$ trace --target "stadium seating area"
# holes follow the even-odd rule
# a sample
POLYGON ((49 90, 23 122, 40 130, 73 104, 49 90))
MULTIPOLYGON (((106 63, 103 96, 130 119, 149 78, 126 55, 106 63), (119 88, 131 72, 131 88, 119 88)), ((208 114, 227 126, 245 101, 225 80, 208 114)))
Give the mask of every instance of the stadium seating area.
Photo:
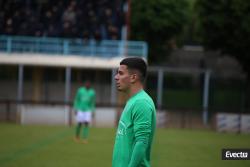
POLYGON ((98 41, 103 39, 112 40, 121 39, 121 29, 124 24, 124 5, 127 0, 10 0, 6 1, 0 1, 0 35, 34 36, 39 37, 44 36, 48 37, 81 38, 85 40, 94 39, 98 41))

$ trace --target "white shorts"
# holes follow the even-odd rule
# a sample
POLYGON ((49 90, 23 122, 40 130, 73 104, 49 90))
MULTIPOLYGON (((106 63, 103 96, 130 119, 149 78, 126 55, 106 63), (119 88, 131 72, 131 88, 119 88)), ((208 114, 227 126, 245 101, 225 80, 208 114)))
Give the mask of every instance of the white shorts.
POLYGON ((88 111, 83 112, 79 111, 78 110, 76 116, 76 120, 78 123, 82 123, 86 122, 90 123, 92 120, 92 112, 88 111))

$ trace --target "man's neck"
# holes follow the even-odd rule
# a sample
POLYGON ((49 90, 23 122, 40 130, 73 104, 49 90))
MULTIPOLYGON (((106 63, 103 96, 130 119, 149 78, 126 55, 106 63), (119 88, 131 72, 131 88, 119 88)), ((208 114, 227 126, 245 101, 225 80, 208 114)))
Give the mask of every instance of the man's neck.
POLYGON ((134 95, 143 89, 143 85, 139 84, 137 85, 132 86, 129 92, 128 93, 128 98, 132 97, 134 95))

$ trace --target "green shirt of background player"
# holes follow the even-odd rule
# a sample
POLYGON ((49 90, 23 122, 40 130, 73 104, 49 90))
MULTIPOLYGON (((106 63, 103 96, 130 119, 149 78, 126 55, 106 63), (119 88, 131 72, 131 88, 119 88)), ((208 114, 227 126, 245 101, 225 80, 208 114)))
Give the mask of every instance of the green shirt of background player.
POLYGON ((137 58, 124 58, 120 63, 119 67, 118 72, 115 77, 117 88, 118 90, 127 94, 129 98, 122 113, 118 126, 114 147, 113 154, 112 167, 150 167, 150 159, 151 147, 156 126, 156 111, 154 103, 150 96, 143 90, 143 84, 146 74, 147 66, 143 59, 137 58))
POLYGON ((83 143, 87 143, 87 140, 89 132, 89 123, 91 123, 92 119, 92 112, 96 111, 95 110, 95 92, 93 88, 91 88, 91 86, 90 81, 86 81, 84 87, 80 87, 77 91, 74 101, 74 109, 76 112, 76 121, 77 123, 75 136, 75 140, 78 142, 80 141, 80 133, 82 124, 84 124, 83 133, 83 143))

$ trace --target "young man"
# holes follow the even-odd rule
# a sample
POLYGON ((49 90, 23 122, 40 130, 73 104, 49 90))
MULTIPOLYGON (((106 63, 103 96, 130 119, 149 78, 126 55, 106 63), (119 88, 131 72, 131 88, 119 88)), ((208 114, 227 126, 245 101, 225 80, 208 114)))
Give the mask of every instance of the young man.
POLYGON ((150 157, 151 147, 156 126, 156 111, 154 103, 150 96, 143 90, 143 83, 146 76, 147 66, 143 59, 139 58, 124 58, 120 63, 119 67, 118 72, 115 77, 117 88, 118 90, 127 94, 129 98, 123 111, 119 122, 117 131, 113 153, 113 157, 112 164, 113 167, 150 167, 150 157))
POLYGON ((83 143, 87 143, 88 136, 89 132, 89 123, 91 122, 92 118, 92 112, 96 111, 95 110, 95 91, 91 87, 90 81, 86 81, 84 87, 80 87, 77 91, 77 93, 74 100, 74 109, 76 112, 76 119, 77 123, 75 137, 75 139, 78 143, 80 140, 80 133, 82 124, 84 124, 83 133, 83 143))

